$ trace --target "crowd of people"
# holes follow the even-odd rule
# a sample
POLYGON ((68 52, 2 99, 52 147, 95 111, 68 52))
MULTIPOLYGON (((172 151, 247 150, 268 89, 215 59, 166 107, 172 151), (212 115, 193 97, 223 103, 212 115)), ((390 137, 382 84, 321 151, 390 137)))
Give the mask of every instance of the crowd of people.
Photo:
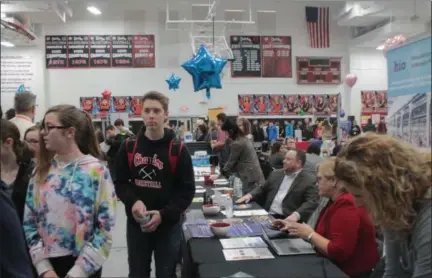
MULTIPOLYGON (((181 131, 167 128, 169 100, 163 93, 151 91, 141 98, 143 126, 136 134, 131 134, 120 119, 106 129, 106 134, 99 137, 89 114, 71 105, 57 105, 48 109, 39 125, 33 123, 36 105, 36 96, 29 92, 18 93, 15 98, 15 116, 10 119, 1 119, 1 240, 0 261, 2 277, 101 277, 102 269, 111 249, 116 221, 116 205, 119 199, 124 204, 127 217, 126 232, 128 252, 129 277, 149 277, 153 252, 157 277, 176 277, 176 267, 181 260, 182 220, 195 195, 195 179, 191 156, 181 140, 181 131), (101 151, 101 143, 110 147, 101 151)), ((431 153, 422 153, 390 136, 369 132, 352 138, 344 145, 335 147, 330 157, 322 157, 319 141, 312 143, 305 152, 296 148, 296 141, 284 131, 286 140, 272 143, 270 156, 265 162, 271 166, 267 171, 253 145, 254 140, 271 140, 275 132, 272 123, 257 133, 258 123, 251 123, 245 118, 231 119, 221 112, 215 122, 197 124, 195 139, 209 143, 214 153, 213 168, 219 167, 220 174, 212 174, 211 179, 238 177, 242 181, 243 195, 236 203, 257 202, 275 218, 274 226, 311 243, 319 256, 326 257, 351 277, 369 277, 376 273, 380 260, 385 262, 384 277, 431 277, 431 218, 432 206, 431 171, 431 153)), ((324 121, 316 126, 320 140, 331 140, 334 136, 333 127, 324 121)))

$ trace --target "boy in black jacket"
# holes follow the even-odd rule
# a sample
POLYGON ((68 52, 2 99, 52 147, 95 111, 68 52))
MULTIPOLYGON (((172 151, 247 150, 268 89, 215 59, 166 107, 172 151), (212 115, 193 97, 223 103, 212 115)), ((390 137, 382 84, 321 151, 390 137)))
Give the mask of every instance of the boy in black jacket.
POLYGON ((125 205, 127 217, 127 233, 129 277, 150 277, 150 266, 153 250, 155 252, 156 277, 175 277, 175 270, 181 242, 182 234, 180 219, 182 214, 191 203, 195 193, 195 181, 191 157, 186 147, 175 141, 175 133, 163 127, 168 119, 168 98, 157 92, 148 92, 142 99, 142 116, 145 126, 139 132, 134 140, 128 140, 121 146, 116 158, 116 178, 115 182, 117 194, 120 199, 125 205))

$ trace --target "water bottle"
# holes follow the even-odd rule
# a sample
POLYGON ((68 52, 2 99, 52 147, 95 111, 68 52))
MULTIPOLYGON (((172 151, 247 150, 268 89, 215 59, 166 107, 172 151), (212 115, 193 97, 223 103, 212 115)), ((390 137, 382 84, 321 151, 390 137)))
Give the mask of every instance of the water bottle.
POLYGON ((225 209, 226 217, 229 219, 233 218, 233 201, 231 197, 227 195, 224 201, 225 205, 225 209))
POLYGON ((233 188, 233 192, 234 198, 241 198, 243 195, 242 187, 242 183, 240 179, 241 178, 235 177, 234 180, 233 188))

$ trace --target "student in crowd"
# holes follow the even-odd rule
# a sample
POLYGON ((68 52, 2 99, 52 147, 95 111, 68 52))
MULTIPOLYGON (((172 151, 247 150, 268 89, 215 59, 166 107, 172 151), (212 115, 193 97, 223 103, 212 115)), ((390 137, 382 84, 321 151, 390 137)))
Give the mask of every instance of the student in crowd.
POLYGON ((361 129, 359 125, 358 125, 356 120, 353 120, 352 122, 352 126, 350 132, 350 136, 353 137, 361 134, 361 129))
POLYGON ((27 129, 35 125, 33 121, 35 115, 36 105, 36 95, 30 92, 22 92, 16 94, 14 100, 14 107, 16 114, 14 118, 9 120, 17 126, 20 133, 20 140, 24 140, 24 135, 27 129))
POLYGON ((278 135, 278 130, 277 126, 275 126, 274 122, 269 122, 268 131, 268 141, 271 142, 275 141, 278 139, 279 133, 278 135))
POLYGON ((296 142, 295 138, 291 137, 288 137, 284 139, 284 143, 286 151, 287 150, 295 150, 296 148, 296 142))
POLYGON ((343 186, 355 197, 357 203, 364 204, 373 218, 373 222, 383 230, 384 239, 385 269, 384 277, 432 277, 432 257, 431 252, 432 240, 431 231, 432 197, 431 174, 431 163, 430 154, 426 156, 416 149, 391 136, 371 133, 363 136, 357 136, 346 144, 339 153, 336 158, 335 175, 337 179, 343 182, 343 186))
POLYGON ((271 147, 271 151, 268 161, 273 169, 282 169, 283 167, 283 163, 285 156, 286 151, 283 145, 279 142, 274 142, 272 146, 271 147))
POLYGON ((5 119, 1 119, 1 179, 0 184, 3 189, 11 198, 14 203, 16 209, 20 220, 22 222, 27 191, 29 180, 34 167, 32 160, 33 154, 26 144, 20 140, 20 136, 18 128, 12 123, 5 119))
POLYGON ((92 121, 87 113, 71 105, 61 105, 48 108, 41 125, 40 142, 40 152, 35 174, 30 181, 26 201, 24 216, 24 229, 34 266, 41 277, 101 277, 102 266, 108 257, 111 248, 114 229, 116 200, 115 190, 108 170, 98 158, 101 156, 92 121))
POLYGON ((7 193, 0 187, 0 210, 1 214, 0 219, 0 238, 1 242, 0 255, 0 277, 27 278, 34 277, 32 271, 31 263, 22 229, 22 225, 20 222, 13 203, 7 193))
POLYGON ((117 153, 120 148, 121 144, 130 136, 126 133, 122 133, 118 132, 119 129, 112 125, 109 125, 106 129, 106 138, 105 143, 109 146, 109 150, 106 154, 108 165, 108 167, 111 173, 112 178, 115 180, 115 169, 116 157, 117 153))
POLYGON ((317 171, 317 184, 320 197, 331 199, 326 206, 321 210, 315 230, 310 225, 281 220, 277 220, 272 223, 281 228, 281 230, 290 232, 290 234, 295 235, 311 243, 319 255, 326 257, 336 265, 350 277, 367 278, 371 276, 373 269, 380 259, 375 239, 375 228, 365 208, 357 206, 353 196, 345 190, 341 182, 339 182, 335 176, 335 161, 333 157, 318 164, 317 171))
POLYGON ((16 116, 16 113, 14 108, 10 108, 12 109, 7 110, 5 114, 6 115, 6 119, 9 120, 10 120, 16 116))
POLYGON ((247 138, 253 142, 254 142, 253 137, 251 130, 251 125, 249 120, 245 118, 241 117, 238 117, 237 120, 237 124, 240 130, 244 133, 247 138))
POLYGON ((186 147, 179 142, 175 141, 175 133, 163 127, 168 118, 168 98, 160 92, 151 91, 144 95, 141 101, 142 107, 142 117, 145 125, 139 132, 134 140, 129 140, 121 146, 117 156, 116 167, 117 174, 115 183, 119 198, 125 205, 127 220, 127 235, 129 274, 129 278, 141 278, 150 277, 150 268, 153 251, 155 256, 156 278, 174 277, 179 254, 182 235, 181 216, 191 203, 195 193, 195 181, 191 157, 186 147), (149 217, 148 223, 141 220, 145 217, 149 217))
POLYGON ((37 125, 36 125, 26 130, 24 136, 24 140, 27 144, 30 149, 34 154, 34 160, 39 156, 40 146, 39 142, 40 132, 40 127, 37 125))
POLYGON ((114 125, 117 129, 119 134, 125 139, 129 137, 134 136, 134 133, 127 128, 125 127, 124 122, 122 119, 119 118, 114 121, 114 125))
POLYGON ((211 135, 209 132, 208 126, 204 123, 202 123, 198 128, 200 131, 200 136, 195 140, 198 142, 208 142, 211 135))
POLYGON ((376 128, 375 124, 372 123, 372 119, 370 117, 367 121, 367 123, 365 127, 363 128, 363 132, 376 132, 376 128))
POLYGON ((211 142, 211 148, 213 149, 214 153, 218 155, 219 166, 222 170, 229 156, 230 150, 230 142, 229 138, 227 138, 225 131, 223 131, 221 127, 222 127, 223 123, 227 120, 227 117, 225 113, 220 113, 215 117, 217 117, 217 121, 218 127, 219 128, 217 140, 211 142))
POLYGON ((315 175, 317 166, 323 159, 320 155, 321 155, 321 147, 319 143, 320 142, 312 142, 307 149, 306 154, 306 162, 304 168, 304 170, 315 175))
POLYGON ((289 150, 285 156, 284 165, 283 169, 273 171, 263 186, 257 187, 239 199, 236 203, 248 203, 253 200, 256 201, 261 201, 264 203, 263 208, 278 219, 284 219, 290 221, 298 221, 307 222, 310 216, 318 206, 318 192, 315 183, 316 177, 303 170, 306 159, 306 155, 303 151, 297 150, 289 150))

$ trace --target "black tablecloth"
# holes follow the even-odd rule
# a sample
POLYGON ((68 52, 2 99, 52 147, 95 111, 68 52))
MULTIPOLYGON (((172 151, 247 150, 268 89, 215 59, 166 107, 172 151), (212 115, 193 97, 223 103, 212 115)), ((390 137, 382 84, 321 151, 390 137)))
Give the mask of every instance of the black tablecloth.
MULTIPOLYGON (((307 277, 332 278, 347 277, 342 271, 328 260, 324 258, 312 255, 279 256, 274 254, 273 249, 269 248, 276 258, 272 259, 235 261, 226 261, 222 251, 222 246, 217 238, 192 238, 183 243, 183 262, 182 277, 218 277, 229 276, 241 271, 256 277, 307 277)), ((188 209, 201 209, 203 203, 193 203, 188 209)), ((262 209, 259 205, 251 202, 252 206, 250 209, 262 209)), ((226 218, 221 213, 213 218, 226 218)), ((200 181, 195 184, 205 187, 200 181)), ((196 194, 195 197, 202 197, 204 194, 196 194)))

